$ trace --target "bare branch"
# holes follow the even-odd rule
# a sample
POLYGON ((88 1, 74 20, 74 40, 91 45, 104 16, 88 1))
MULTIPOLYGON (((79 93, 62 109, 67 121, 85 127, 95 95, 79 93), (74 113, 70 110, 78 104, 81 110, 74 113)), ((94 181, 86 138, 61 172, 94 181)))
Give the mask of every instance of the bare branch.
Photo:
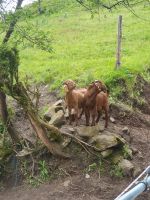
MULTIPOLYGON (((15 26, 18 20, 18 18, 13 18, 11 23, 10 24, 10 25, 7 32, 6 33, 6 34, 4 38, 3 43, 7 43, 9 39, 10 38, 12 33, 13 33, 14 29, 15 26)), ((21 6, 23 2, 23 0, 18 0, 17 3, 15 10, 15 14, 20 8, 21 10, 21 6)))
MULTIPOLYGON (((134 6, 141 3, 145 2, 145 0, 134 1, 136 2, 133 3, 132 1, 132 3, 127 0, 118 0, 114 2, 112 1, 111 3, 110 0, 108 4, 107 4, 103 2, 101 0, 97 1, 89 1, 95 5, 93 6, 97 6, 97 8, 101 7, 106 9, 108 10, 112 10, 112 9, 117 7, 118 6, 122 5, 126 7, 133 6, 134 6)), ((85 1, 81 0, 76 0, 76 2, 77 2, 91 12, 93 12, 93 8, 92 7, 87 5, 85 1)))

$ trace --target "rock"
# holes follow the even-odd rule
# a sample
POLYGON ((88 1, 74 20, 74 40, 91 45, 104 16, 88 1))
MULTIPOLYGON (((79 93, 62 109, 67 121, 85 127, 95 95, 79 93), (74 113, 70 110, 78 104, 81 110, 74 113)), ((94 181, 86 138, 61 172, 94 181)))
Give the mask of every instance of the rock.
POLYGON ((45 113, 44 115, 44 119, 47 119, 45 120, 50 121, 53 115, 56 115, 54 114, 61 110, 64 110, 62 104, 63 101, 61 100, 59 100, 56 102, 51 106, 49 108, 45 113))
POLYGON ((88 175, 87 173, 85 176, 86 179, 89 179, 90 177, 89 173, 88 175))
POLYGON ((140 167, 136 167, 133 172, 133 177, 135 178, 139 175, 141 175, 139 174, 143 171, 142 170, 140 167))
POLYGON ((65 124, 65 120, 63 111, 61 110, 60 110, 56 113, 54 113, 49 123, 49 124, 53 124, 54 126, 58 126, 58 127, 64 124, 65 124))
POLYGON ((104 134, 100 134, 102 135, 98 135, 91 138, 90 143, 94 144, 96 148, 96 150, 102 151, 107 149, 111 147, 117 146, 118 144, 117 138, 113 135, 110 135, 106 134, 108 135, 104 134))
POLYGON ((105 128, 103 127, 101 127, 99 131, 100 133, 101 131, 101 133, 105 131, 105 128))
POLYGON ((130 133, 130 131, 128 127, 124 127, 122 130, 121 136, 129 143, 131 143, 133 139, 130 133))
POLYGON ((50 121, 52 117, 55 113, 55 109, 52 105, 45 113, 44 115, 44 119, 48 121, 50 121))
POLYGON ((117 134, 106 131, 105 130, 102 134, 98 134, 93 137, 89 140, 89 143, 94 145, 96 147, 95 150, 103 151, 109 148, 122 145, 122 146, 125 144, 125 140, 121 137, 118 135, 117 134))
POLYGON ((70 126, 69 128, 69 125, 65 125, 59 129, 61 130, 59 131, 66 133, 74 134, 76 132, 75 129, 70 126))
POLYGON ((67 129, 72 133, 75 133, 75 129, 70 127, 70 128, 67 129))
POLYGON ((134 166, 129 160, 123 159, 118 165, 122 170, 122 171, 125 176, 132 176, 133 174, 134 166))
POLYGON ((56 106, 61 106, 63 102, 63 100, 61 99, 59 100, 53 104, 54 108, 56 106))
POLYGON ((131 144, 132 141, 132 137, 129 135, 123 134, 122 137, 124 138, 127 143, 131 144))
POLYGON ((90 138, 94 136, 99 134, 100 126, 98 123, 96 126, 86 126, 76 127, 75 129, 78 135, 82 137, 85 137, 90 138))
POLYGON ((50 121, 52 116, 52 114, 50 113, 46 113, 44 114, 44 118, 46 121, 50 121))
POLYGON ((129 148, 128 147, 127 154, 129 155, 126 157, 132 159, 133 157, 132 150, 129 148))
POLYGON ((133 147, 131 147, 131 149, 133 154, 137 154, 139 152, 138 149, 137 149, 133 147))
POLYGON ((123 135, 124 134, 128 134, 129 136, 130 133, 129 128, 125 126, 122 130, 123 135))
POLYGON ((109 150, 106 150, 102 152, 101 153, 102 157, 105 158, 109 157, 113 152, 113 150, 111 149, 107 149, 109 150))
POLYGON ((122 152, 116 152, 112 155, 111 160, 113 164, 117 164, 118 163, 124 159, 122 154, 120 153, 122 152))
POLYGON ((138 158, 141 160, 145 159, 144 158, 141 152, 139 150, 138 154, 138 158))
POLYGON ((63 100, 62 99, 58 100, 58 101, 54 103, 53 107, 55 108, 55 112, 59 112, 57 111, 62 110, 64 111, 63 104, 63 100))
POLYGON ((115 123, 116 122, 114 118, 112 117, 110 117, 110 121, 113 123, 115 123))
POLYGON ((68 146, 70 144, 71 140, 72 139, 68 137, 64 137, 63 140, 62 144, 60 144, 64 147, 68 146))
POLYGON ((65 111, 64 117, 67 119, 69 118, 69 113, 67 108, 65 111))
POLYGON ((65 186, 63 187, 68 187, 71 182, 70 180, 66 180, 63 185, 65 186))

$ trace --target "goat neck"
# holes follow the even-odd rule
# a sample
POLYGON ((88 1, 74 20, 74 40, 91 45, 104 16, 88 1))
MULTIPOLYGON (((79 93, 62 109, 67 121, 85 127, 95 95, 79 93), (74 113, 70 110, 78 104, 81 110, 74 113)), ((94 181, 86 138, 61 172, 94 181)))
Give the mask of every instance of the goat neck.
POLYGON ((85 93, 85 98, 86 106, 93 106, 94 105, 96 101, 96 97, 99 92, 101 91, 97 89, 99 88, 93 87, 88 89, 86 95, 85 93))

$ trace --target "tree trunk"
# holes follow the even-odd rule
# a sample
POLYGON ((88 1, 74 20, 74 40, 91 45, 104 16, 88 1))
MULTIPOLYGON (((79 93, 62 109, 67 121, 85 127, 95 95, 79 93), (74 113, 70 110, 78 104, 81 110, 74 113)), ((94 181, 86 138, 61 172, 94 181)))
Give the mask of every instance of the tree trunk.
POLYGON ((5 126, 6 126, 6 128, 14 143, 15 141, 15 143, 19 142, 19 138, 8 116, 8 114, 6 100, 6 95, 2 92, 0 90, 0 118, 5 126))
POLYGON ((45 133, 46 133, 46 130, 42 127, 40 123, 37 119, 35 120, 33 116, 31 116, 33 115, 29 113, 27 114, 33 128, 40 139, 43 143, 53 155, 61 156, 62 157, 67 158, 71 157, 69 155, 63 152, 59 144, 55 143, 50 141, 45 133))
MULTIPOLYGON (((7 130, 11 137, 14 142, 19 142, 19 138, 9 118, 7 108, 6 100, 6 96, 1 90, 0 92, 0 118, 2 121, 6 126, 7 130)), ((13 18, 11 22, 7 31, 3 40, 3 44, 6 44, 9 40, 14 30, 14 28, 18 20, 18 18, 13 18)), ((15 12, 20 9, 22 4, 23 0, 18 0, 17 3, 15 10, 15 12)))
POLYGON ((28 94, 26 89, 23 85, 22 83, 17 83, 19 84, 14 85, 13 90, 13 96, 18 102, 22 107, 27 115, 30 122, 35 132, 39 138, 48 149, 53 155, 57 155, 62 157, 69 158, 70 156, 62 151, 62 150, 59 144, 57 143, 51 142, 47 136, 46 131, 46 129, 50 131, 52 133, 56 134, 56 137, 61 138, 62 138, 62 136, 59 130, 55 127, 48 125, 41 120, 36 109, 33 104, 28 94))

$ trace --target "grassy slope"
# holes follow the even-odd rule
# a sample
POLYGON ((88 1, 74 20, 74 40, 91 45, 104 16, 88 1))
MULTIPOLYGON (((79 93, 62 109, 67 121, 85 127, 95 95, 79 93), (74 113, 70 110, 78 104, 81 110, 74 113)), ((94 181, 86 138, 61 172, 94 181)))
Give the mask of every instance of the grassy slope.
POLYGON ((50 83, 53 89, 58 88, 63 80, 70 78, 78 81, 80 85, 83 85, 94 79, 101 79, 110 84, 115 77, 119 76, 123 76, 130 80, 131 73, 143 72, 146 67, 150 65, 150 22, 149 14, 150 8, 138 7, 135 9, 139 16, 149 19, 149 22, 139 19, 127 10, 123 9, 120 11, 115 11, 112 13, 106 12, 94 17, 94 19, 91 19, 91 15, 80 7, 70 9, 70 11, 66 10, 52 15, 44 15, 31 19, 35 23, 39 23, 43 30, 50 30, 53 37, 53 46, 54 52, 51 54, 35 49, 28 48, 21 51, 21 63, 20 70, 21 74, 28 71, 29 74, 38 82, 45 82, 50 83), (123 31, 122 54, 122 70, 118 72, 114 71, 115 62, 117 18, 119 14, 123 14, 123 31))

